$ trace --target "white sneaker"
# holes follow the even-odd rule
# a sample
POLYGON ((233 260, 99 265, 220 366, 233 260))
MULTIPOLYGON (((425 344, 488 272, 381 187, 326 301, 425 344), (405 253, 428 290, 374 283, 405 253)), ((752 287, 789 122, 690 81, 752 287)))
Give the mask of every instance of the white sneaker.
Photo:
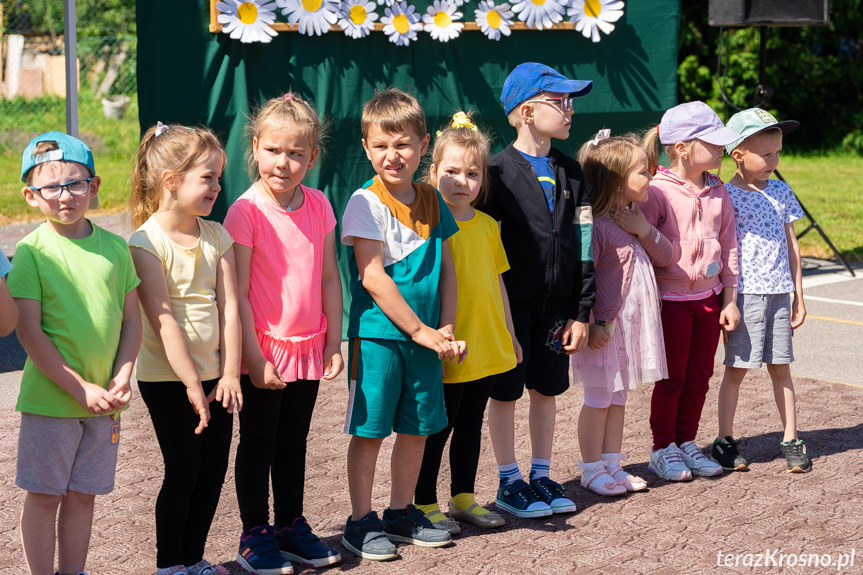
POLYGON ((668 447, 654 451, 651 455, 650 462, 648 466, 648 470, 663 479, 671 481, 688 481, 692 479, 692 475, 690 470, 685 463, 683 458, 683 454, 676 444, 672 442, 668 447))
POLYGON ((709 477, 721 475, 723 472, 722 466, 706 457, 698 446, 694 441, 689 441, 681 444, 680 449, 684 463, 695 475, 709 477))

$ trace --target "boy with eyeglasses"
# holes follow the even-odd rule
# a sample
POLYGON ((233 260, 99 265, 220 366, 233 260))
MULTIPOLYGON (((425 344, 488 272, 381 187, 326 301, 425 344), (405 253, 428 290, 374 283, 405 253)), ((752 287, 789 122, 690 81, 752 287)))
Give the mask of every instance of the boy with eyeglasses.
POLYGON ((496 506, 518 517, 537 517, 576 511, 575 503, 566 497, 563 487, 549 478, 557 399, 569 386, 569 355, 583 349, 587 341, 588 325, 595 295, 594 270, 591 251, 592 212, 581 168, 575 160, 552 147, 551 140, 568 138, 573 114, 572 99, 585 95, 592 89, 592 81, 569 79, 547 66, 537 63, 524 63, 515 68, 505 81, 501 98, 510 123, 517 131, 516 140, 490 160, 488 171, 490 195, 486 205, 479 207, 500 222, 502 240, 512 268, 503 274, 517 340, 523 351, 523 360, 514 370, 500 375, 494 384, 489 405, 489 429, 500 476, 496 506), (529 483, 524 481, 516 462, 514 446, 514 418, 516 402, 527 386, 530 399, 530 429, 532 461, 529 483))
POLYGON ((85 216, 91 200, 97 195, 101 181, 95 174, 92 154, 86 143, 60 132, 50 132, 33 139, 23 153, 21 175, 24 200, 44 215, 47 221, 18 243, 7 285, 19 309, 17 335, 28 356, 23 373, 16 409, 22 413, 19 437, 16 484, 27 492, 21 517, 21 537, 30 574, 54 573, 54 548, 59 540, 58 574, 83 574, 91 531, 95 495, 112 492, 120 431, 120 412, 126 408, 131 396, 130 379, 141 340, 142 326, 135 288, 139 281, 125 240, 92 224, 85 216))

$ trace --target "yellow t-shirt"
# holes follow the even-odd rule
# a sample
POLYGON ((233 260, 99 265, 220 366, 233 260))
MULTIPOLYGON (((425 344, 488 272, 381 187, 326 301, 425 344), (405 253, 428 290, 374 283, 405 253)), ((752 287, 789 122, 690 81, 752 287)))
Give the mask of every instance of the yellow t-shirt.
POLYGON ((470 221, 457 221, 460 231, 448 239, 457 275, 458 289, 455 336, 467 342, 468 356, 462 365, 455 362, 444 362, 444 383, 457 383, 477 380, 492 375, 505 372, 515 367, 516 361, 511 338, 506 326, 505 315, 498 276, 510 268, 495 219, 475 209, 475 215, 470 221))
MULTIPOLYGON (((188 248, 181 246, 170 240, 153 216, 138 228, 129 240, 130 247, 142 249, 156 256, 162 263, 166 278, 173 316, 184 333, 188 348, 201 381, 219 378, 221 373, 219 317, 216 296, 217 267, 219 260, 232 245, 232 238, 220 224, 198 218, 200 236, 195 246, 188 248)), ((158 336, 141 310, 145 320, 143 324, 143 339, 138 359, 137 378, 144 381, 179 381, 163 352, 158 336)))

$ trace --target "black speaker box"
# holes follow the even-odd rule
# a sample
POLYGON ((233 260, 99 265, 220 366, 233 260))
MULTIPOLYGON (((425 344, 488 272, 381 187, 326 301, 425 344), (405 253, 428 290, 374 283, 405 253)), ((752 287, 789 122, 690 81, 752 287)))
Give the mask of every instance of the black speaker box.
POLYGON ((768 26, 801 26, 824 25, 829 23, 828 0, 709 0, 709 25, 727 27, 768 26))

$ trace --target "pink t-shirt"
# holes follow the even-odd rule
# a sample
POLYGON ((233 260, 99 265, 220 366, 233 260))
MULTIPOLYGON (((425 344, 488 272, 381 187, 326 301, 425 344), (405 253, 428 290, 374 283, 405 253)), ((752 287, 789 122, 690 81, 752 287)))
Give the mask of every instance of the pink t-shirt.
POLYGON ((229 209, 224 224, 236 243, 251 249, 249 299, 259 342, 264 355, 277 369, 286 381, 301 379, 321 379, 324 367, 322 359, 327 325, 322 308, 322 276, 325 236, 335 228, 336 220, 331 205, 321 191, 303 186, 304 203, 298 210, 288 211, 274 204, 256 185, 252 185, 229 209))

